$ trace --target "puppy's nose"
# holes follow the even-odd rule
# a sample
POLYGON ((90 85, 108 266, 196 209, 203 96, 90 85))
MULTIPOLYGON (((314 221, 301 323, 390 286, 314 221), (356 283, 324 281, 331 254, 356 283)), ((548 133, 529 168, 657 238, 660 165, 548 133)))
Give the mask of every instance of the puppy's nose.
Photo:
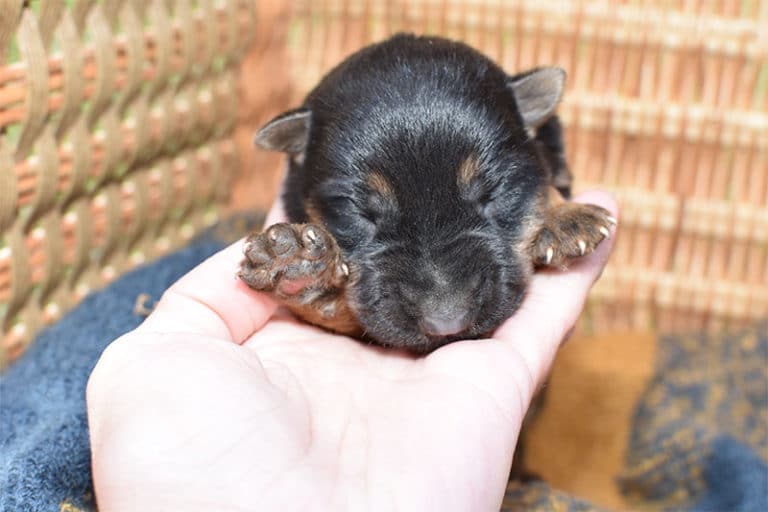
POLYGON ((422 328, 425 334, 435 336, 447 336, 460 333, 468 327, 469 323, 469 314, 465 311, 458 311, 451 314, 428 314, 423 317, 422 322, 422 328))

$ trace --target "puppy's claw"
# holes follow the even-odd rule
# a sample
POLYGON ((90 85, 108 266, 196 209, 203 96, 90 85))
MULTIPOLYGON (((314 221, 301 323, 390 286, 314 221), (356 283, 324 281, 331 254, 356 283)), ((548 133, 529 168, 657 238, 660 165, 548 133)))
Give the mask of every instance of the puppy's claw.
POLYGON ((533 261, 540 266, 551 266, 562 267, 572 259, 582 257, 594 251, 602 241, 612 237, 611 226, 616 220, 608 211, 598 206, 593 205, 565 202, 554 206, 547 212, 542 226, 533 243, 533 261))
POLYGON ((611 216, 606 216, 606 220, 613 225, 617 225, 617 220, 615 217, 611 216))
POLYGON ((349 276, 349 269, 347 264, 345 263, 341 263, 340 268, 344 276, 349 276))
POLYGON ((306 229, 305 233, 307 237, 310 241, 314 242, 318 239, 317 235, 314 230, 311 227, 306 229))

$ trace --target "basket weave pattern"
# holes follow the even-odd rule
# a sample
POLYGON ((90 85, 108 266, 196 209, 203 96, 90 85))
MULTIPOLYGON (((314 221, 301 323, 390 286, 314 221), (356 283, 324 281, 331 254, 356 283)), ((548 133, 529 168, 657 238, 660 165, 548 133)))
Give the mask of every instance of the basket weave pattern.
POLYGON ((617 247, 609 265, 593 292, 582 325, 594 331, 651 327, 666 331, 731 328, 768 314, 768 29, 768 3, 747 1, 704 2, 681 0, 570 1, 502 0, 296 1, 288 40, 297 102, 324 72, 357 48, 399 31, 442 35, 464 41, 486 53, 510 72, 541 65, 559 65, 569 73, 568 88, 560 113, 567 130, 568 157, 576 179, 576 191, 599 187, 616 193, 622 209, 617 247))
POLYGON ((17 356, 41 327, 55 320, 91 290, 101 286, 143 261, 150 260, 176 247, 216 220, 238 164, 232 133, 238 119, 237 83, 240 61, 253 29, 253 2, 246 0, 172 0, 36 1, 0 0, 0 295, 0 322, 3 338, 0 347, 0 366, 17 356))

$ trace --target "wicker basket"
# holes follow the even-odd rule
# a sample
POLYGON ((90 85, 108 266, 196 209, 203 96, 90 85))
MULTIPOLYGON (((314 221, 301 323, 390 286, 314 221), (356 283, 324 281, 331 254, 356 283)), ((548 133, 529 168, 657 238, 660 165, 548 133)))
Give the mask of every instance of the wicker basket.
POLYGON ((237 87, 241 58, 253 32, 253 3, 248 0, 170 0, 40 1, 0 0, 0 319, 3 339, 0 345, 0 366, 17 356, 41 327, 57 319, 92 289, 102 286, 132 267, 177 247, 215 220, 226 200, 238 162, 233 134, 238 117, 237 87))
MULTIPOLYGON (((622 207, 619 239, 611 262, 594 290, 581 325, 587 332, 647 328, 670 331, 734 327, 768 315, 768 28, 768 2, 751 1, 649 0, 575 1, 503 0, 411 0, 407 1, 307 0, 288 3, 275 26, 282 44, 272 44, 272 52, 281 55, 279 64, 266 70, 290 75, 278 90, 293 92, 293 99, 268 106, 261 120, 298 101, 323 73, 355 49, 399 31, 444 35, 469 42, 511 71, 547 64, 561 65, 569 73, 568 89, 560 111, 567 130, 568 157, 576 178, 576 191, 599 187, 616 193, 622 207)), ((245 178, 238 187, 242 198, 262 197, 257 190, 276 182, 274 171, 245 178)))
POLYGON ((467 41, 513 71, 545 63, 563 66, 570 76, 561 114, 567 129, 568 154, 579 190, 599 187, 614 191, 622 204, 622 219, 615 254, 592 295, 581 327, 594 331, 636 328, 669 331, 737 326, 768 314, 768 30, 768 2, 749 0, 615 0, 609 1, 397 0, 167 0, 41 1, 0 0, 0 318, 3 336, 0 364, 19 354, 40 327, 56 319, 86 293, 134 266, 173 248, 216 219, 231 190, 230 207, 267 206, 280 180, 280 156, 254 152, 250 140, 254 129, 272 115, 297 103, 327 69, 361 46, 398 31, 439 34, 467 41), (241 102, 235 92, 241 54, 254 33, 257 40, 243 63, 241 102), (254 2, 260 15, 254 29, 252 14, 254 2))

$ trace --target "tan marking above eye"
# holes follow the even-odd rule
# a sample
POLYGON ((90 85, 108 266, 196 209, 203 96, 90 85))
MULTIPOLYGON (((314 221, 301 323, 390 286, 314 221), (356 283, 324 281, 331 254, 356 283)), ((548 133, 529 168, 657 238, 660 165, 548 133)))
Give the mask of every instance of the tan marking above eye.
POLYGON ((368 177, 368 184, 371 189, 381 195, 385 200, 395 201, 395 195, 391 185, 385 176, 378 172, 372 172, 368 177))
POLYGON ((463 161, 459 167, 457 176, 458 186, 468 186, 479 173, 480 167, 477 155, 473 153, 463 161))

